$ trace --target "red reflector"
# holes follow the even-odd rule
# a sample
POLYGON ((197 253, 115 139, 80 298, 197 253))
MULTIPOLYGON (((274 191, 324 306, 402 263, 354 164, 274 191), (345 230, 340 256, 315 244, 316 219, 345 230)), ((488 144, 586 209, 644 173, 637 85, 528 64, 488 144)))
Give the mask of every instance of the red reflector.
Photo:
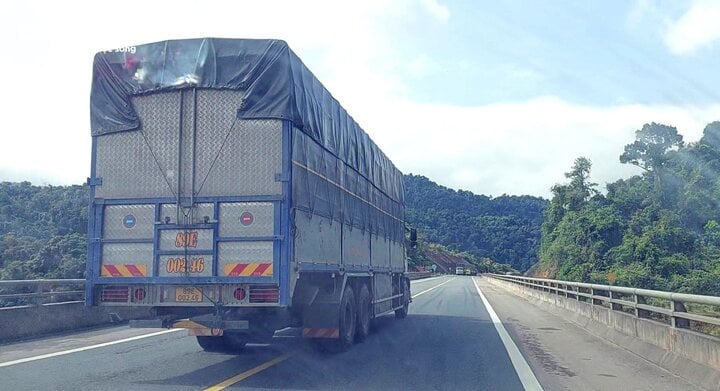
POLYGON ((236 300, 241 301, 245 298, 246 294, 245 290, 243 288, 239 288, 234 291, 234 296, 236 300))
POLYGON ((275 285, 254 285, 250 287, 250 292, 249 303, 277 303, 279 300, 279 288, 275 285))
POLYGON ((146 292, 144 288, 139 288, 134 291, 134 297, 137 301, 141 301, 145 298, 146 294, 146 292))
POLYGON ((129 286, 105 286, 102 290, 100 298, 102 302, 129 302, 129 286))

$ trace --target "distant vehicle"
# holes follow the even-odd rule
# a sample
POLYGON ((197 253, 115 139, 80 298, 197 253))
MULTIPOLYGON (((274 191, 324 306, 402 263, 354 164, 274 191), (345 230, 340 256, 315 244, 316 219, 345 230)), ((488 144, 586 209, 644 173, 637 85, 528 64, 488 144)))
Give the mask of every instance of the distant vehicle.
POLYGON ((465 268, 465 275, 476 275, 477 273, 474 269, 470 268, 465 268))
POLYGON ((458 266, 457 268, 456 266, 455 273, 457 275, 464 275, 464 268, 462 266, 458 266))
POLYGON ((92 160, 91 164, 86 306, 151 306, 155 319, 134 322, 132 327, 187 328, 204 350, 242 349, 246 343, 270 339, 275 330, 293 327, 328 351, 343 351, 367 336, 372 318, 391 312, 398 318, 406 318, 411 297, 406 261, 403 175, 282 40, 207 39, 165 41, 131 47, 133 51, 115 50, 99 52, 95 58, 91 96, 92 160))

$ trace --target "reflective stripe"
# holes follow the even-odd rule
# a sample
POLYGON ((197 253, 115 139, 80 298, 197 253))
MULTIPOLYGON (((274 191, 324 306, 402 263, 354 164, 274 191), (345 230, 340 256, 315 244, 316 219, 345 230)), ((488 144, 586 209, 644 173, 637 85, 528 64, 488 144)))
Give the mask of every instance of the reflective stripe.
POLYGON ((120 265, 114 265, 108 264, 102 266, 101 276, 106 277, 143 277, 147 275, 147 265, 136 265, 132 264, 120 265))
POLYGON ((303 328, 303 337, 308 338, 339 338, 339 328, 303 328))
POLYGON ((226 276, 241 276, 245 277, 252 276, 273 276, 273 263, 250 263, 248 264, 226 264, 224 267, 224 271, 226 276))

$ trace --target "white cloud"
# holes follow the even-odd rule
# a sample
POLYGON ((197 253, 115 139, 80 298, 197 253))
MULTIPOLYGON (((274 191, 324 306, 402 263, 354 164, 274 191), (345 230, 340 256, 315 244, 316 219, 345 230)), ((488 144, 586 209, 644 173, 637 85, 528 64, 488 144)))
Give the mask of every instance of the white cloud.
POLYGON ((449 8, 443 5, 439 4, 437 0, 420 0, 420 2, 427 12, 428 12, 439 21, 446 22, 450 19, 450 12, 449 8))
POLYGON ((665 36, 665 42, 669 49, 673 54, 680 55, 689 54, 710 46, 720 40, 720 2, 713 0, 695 0, 686 13, 681 16, 677 21, 671 22, 665 36))
POLYGON ((565 180, 563 173, 568 171, 577 156, 586 156, 593 161, 592 179, 603 188, 606 183, 638 173, 637 169, 632 166, 620 164, 618 160, 624 146, 634 140, 634 132, 648 122, 658 122, 673 125, 690 141, 698 139, 706 123, 720 119, 720 105, 699 108, 662 106, 624 105, 600 107, 578 105, 552 97, 543 97, 523 102, 503 103, 473 107, 465 107, 421 104, 399 101, 385 102, 367 110, 376 113, 368 119, 366 127, 374 139, 388 154, 403 171, 424 175, 447 186, 491 195, 510 194, 530 194, 548 196, 551 185, 565 180))

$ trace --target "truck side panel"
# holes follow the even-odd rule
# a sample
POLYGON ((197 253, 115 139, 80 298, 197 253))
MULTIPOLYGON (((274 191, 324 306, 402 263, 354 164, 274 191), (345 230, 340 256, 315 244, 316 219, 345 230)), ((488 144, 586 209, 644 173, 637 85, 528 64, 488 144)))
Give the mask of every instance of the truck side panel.
POLYGON ((342 258, 340 244, 342 240, 341 233, 341 224, 328 218, 320 216, 314 215, 308 212, 296 210, 294 214, 296 231, 294 240, 295 250, 295 258, 296 262, 308 264, 328 264, 339 265, 342 258))
POLYGON ((380 236, 373 234, 371 238, 371 264, 374 268, 378 268, 382 270, 389 269, 390 265, 390 241, 385 237, 380 236))
POLYGON ((344 224, 343 227, 343 240, 342 244, 343 262, 346 268, 353 270, 368 270, 370 267, 371 250, 370 231, 344 224))
POLYGON ((294 236, 295 258, 300 270, 337 270, 341 267, 346 271, 366 272, 370 270, 404 272, 405 257, 404 248, 398 239, 402 238, 402 223, 396 211, 401 208, 371 184, 369 180, 326 150, 299 129, 293 127, 292 176, 292 190, 296 232, 294 236))

